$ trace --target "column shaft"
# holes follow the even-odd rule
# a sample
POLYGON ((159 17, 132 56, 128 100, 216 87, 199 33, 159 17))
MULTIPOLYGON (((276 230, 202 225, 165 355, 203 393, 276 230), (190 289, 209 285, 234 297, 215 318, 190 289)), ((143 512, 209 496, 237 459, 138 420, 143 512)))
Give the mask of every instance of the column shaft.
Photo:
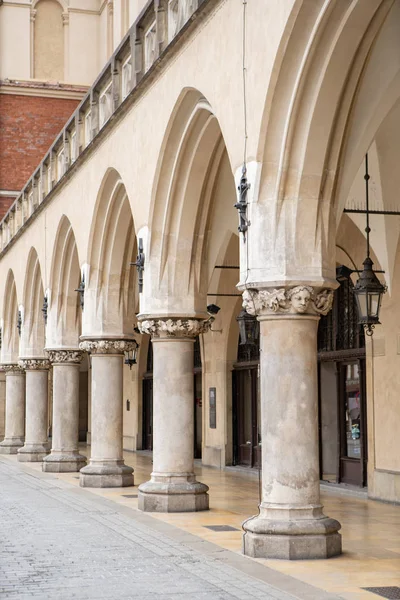
POLYGON ((207 510, 209 506, 208 486, 196 481, 194 470, 194 402, 193 349, 194 337, 179 338, 179 334, 175 337, 161 338, 153 338, 153 456, 153 470, 150 481, 139 486, 138 505, 139 509, 151 512, 183 512, 207 510))
POLYGON ((16 454, 18 449, 24 445, 25 431, 25 372, 16 365, 13 365, 13 370, 8 370, 4 367, 6 379, 5 425, 5 438, 0 444, 0 454, 16 454))
POLYGON ((323 515, 320 499, 318 437, 317 340, 318 315, 277 315, 260 317, 261 352, 260 358, 262 442, 262 500, 259 516, 246 521, 243 527, 245 531, 243 543, 244 553, 254 557, 297 559, 325 558, 339 554, 341 549, 340 523, 323 515))
POLYGON ((83 349, 92 351, 92 387, 91 456, 89 464, 80 470, 80 485, 84 487, 123 487, 133 485, 133 469, 124 464, 122 439, 123 431, 123 355, 121 351, 116 352, 112 345, 119 342, 110 342, 110 352, 97 351, 102 343, 108 344, 108 340, 104 342, 84 342, 79 346, 83 349))
MULTIPOLYGON (((68 362, 53 362, 56 357, 60 352, 50 351, 49 355, 53 365, 53 412, 52 445, 51 454, 46 457, 43 462, 43 471, 50 472, 76 472, 87 463, 85 457, 80 455, 78 451, 79 419, 79 396, 80 356, 78 363, 68 362)), ((72 354, 82 354, 76 352, 72 354)))
POLYGON ((26 370, 26 434, 24 446, 18 450, 18 460, 22 462, 40 462, 45 457, 49 450, 48 433, 48 369, 26 370))

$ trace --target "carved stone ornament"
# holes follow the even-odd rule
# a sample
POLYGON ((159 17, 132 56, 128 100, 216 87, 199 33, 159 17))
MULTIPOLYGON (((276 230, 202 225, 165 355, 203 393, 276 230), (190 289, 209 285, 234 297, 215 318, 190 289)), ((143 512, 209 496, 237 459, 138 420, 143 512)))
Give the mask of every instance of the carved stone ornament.
POLYGON ((8 363, 10 364, 2 363, 4 364, 0 364, 0 371, 4 372, 6 375, 9 374, 22 374, 24 373, 24 369, 17 363, 8 363))
POLYGON ((52 364, 65 363, 80 364, 82 360, 83 352, 79 350, 61 349, 55 350, 46 350, 46 353, 49 359, 52 364))
POLYGON ((45 370, 50 368, 50 363, 48 359, 40 358, 24 358, 17 361, 20 367, 26 370, 45 370))
POLYGON ((124 352, 128 352, 134 349, 135 345, 135 340, 106 340, 85 340, 79 343, 79 348, 81 351, 93 354, 123 354, 124 352))
POLYGON ((186 337, 193 338, 200 334, 206 333, 211 327, 214 318, 211 317, 207 319, 187 319, 175 318, 148 320, 144 320, 138 323, 139 329, 142 333, 149 334, 153 337, 159 338, 186 337))
POLYGON ((270 290, 264 290, 248 289, 243 292, 243 307, 250 315, 287 314, 295 314, 326 315, 332 308, 334 294, 333 290, 327 289, 319 290, 307 285, 300 285, 292 288, 283 288, 270 290))

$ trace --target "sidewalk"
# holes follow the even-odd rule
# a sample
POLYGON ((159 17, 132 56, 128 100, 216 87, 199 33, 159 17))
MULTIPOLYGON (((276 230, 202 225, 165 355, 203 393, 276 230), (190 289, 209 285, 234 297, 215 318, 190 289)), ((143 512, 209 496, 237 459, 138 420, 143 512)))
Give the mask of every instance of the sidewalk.
MULTIPOLYGON (((105 502, 136 522, 146 522, 146 526, 187 544, 189 538, 193 548, 238 569, 248 576, 256 577, 297 598, 321 600, 339 597, 348 600, 376 600, 383 597, 361 589, 367 587, 400 587, 400 507, 339 494, 332 490, 324 491, 323 498, 327 514, 340 520, 342 524, 344 554, 340 557, 324 561, 301 561, 297 562, 265 560, 256 561, 241 556, 241 522, 257 510, 258 488, 257 478, 246 472, 229 470, 224 471, 203 467, 197 469, 198 478, 210 486, 210 511, 201 513, 144 515, 137 510, 137 485, 148 479, 151 468, 151 456, 140 454, 125 453, 125 461, 135 468, 135 487, 118 489, 86 490, 79 488, 78 474, 42 474, 40 464, 20 465, 14 457, 1 457, 2 462, 17 472, 33 474, 41 484, 59 486, 66 493, 85 498, 85 502, 105 502), (215 525, 219 526, 217 531, 206 528, 215 525), (228 525, 229 531, 220 530, 228 525)), ((246 598, 252 598, 246 591, 246 598)))

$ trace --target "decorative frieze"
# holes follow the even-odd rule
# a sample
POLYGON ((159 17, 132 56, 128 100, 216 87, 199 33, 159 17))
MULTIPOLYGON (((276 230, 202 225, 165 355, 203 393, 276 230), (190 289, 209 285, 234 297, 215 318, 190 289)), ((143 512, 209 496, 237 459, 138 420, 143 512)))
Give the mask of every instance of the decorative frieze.
POLYGON ((48 359, 42 358, 24 358, 17 361, 20 367, 25 370, 46 370, 50 368, 50 363, 48 359))
POLYGON ((6 375, 11 374, 23 374, 24 372, 24 368, 22 367, 17 363, 2 363, 4 364, 0 364, 0 371, 4 372, 6 375))
POLYGON ((207 319, 192 319, 172 318, 148 320, 144 320, 138 323, 141 333, 149 334, 153 337, 158 338, 183 337, 195 337, 208 331, 211 327, 214 318, 211 317, 207 319))
POLYGON ((79 350, 63 349, 55 349, 53 350, 46 350, 46 353, 51 363, 54 364, 65 363, 80 364, 82 360, 83 352, 79 350))
POLYGON ((316 288, 306 285, 300 285, 290 288, 282 288, 270 290, 264 290, 248 289, 243 292, 243 307, 250 315, 287 314, 300 314, 325 315, 331 310, 333 301, 334 294, 333 290, 316 288))
POLYGON ((79 348, 81 351, 93 354, 122 354, 130 351, 134 349, 136 344, 135 340, 117 340, 106 339, 102 340, 85 340, 79 343, 79 348))

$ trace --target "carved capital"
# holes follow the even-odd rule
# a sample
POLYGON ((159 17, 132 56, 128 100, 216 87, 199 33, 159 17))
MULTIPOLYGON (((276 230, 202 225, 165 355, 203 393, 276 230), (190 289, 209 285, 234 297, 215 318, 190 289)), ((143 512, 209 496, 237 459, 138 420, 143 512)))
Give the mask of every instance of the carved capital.
POLYGON ((211 317, 207 319, 190 319, 172 318, 149 320, 144 320, 138 323, 139 329, 142 333, 150 334, 152 337, 159 338, 174 338, 172 337, 195 338, 197 335, 208 332, 215 318, 211 317))
POLYGON ((46 370, 50 368, 50 363, 48 359, 40 358, 23 358, 18 361, 19 366, 23 369, 27 371, 28 370, 46 370))
POLYGON ((10 364, 2 363, 4 364, 0 364, 0 371, 5 373, 7 375, 12 374, 10 375, 19 374, 24 374, 24 369, 17 363, 8 363, 10 364))
POLYGON ((30 20, 33 24, 34 23, 36 18, 37 12, 37 10, 35 9, 31 9, 30 12, 30 20))
POLYGON ((93 354, 122 354, 125 352, 130 351, 134 349, 136 344, 135 340, 114 340, 106 339, 104 340, 85 340, 79 343, 79 348, 81 351, 93 354))
POLYGON ((50 350, 50 349, 45 351, 49 359, 52 364, 67 363, 76 364, 80 364, 83 356, 83 352, 79 350, 63 349, 58 349, 50 350))
POLYGON ((67 12, 63 13, 62 14, 62 18, 63 26, 69 25, 69 13, 67 12))
POLYGON ((333 290, 316 288, 306 285, 299 285, 291 288, 282 288, 270 290, 266 290, 248 289, 243 292, 243 307, 250 315, 296 314, 319 315, 325 315, 331 310, 333 301, 334 294, 333 290))

